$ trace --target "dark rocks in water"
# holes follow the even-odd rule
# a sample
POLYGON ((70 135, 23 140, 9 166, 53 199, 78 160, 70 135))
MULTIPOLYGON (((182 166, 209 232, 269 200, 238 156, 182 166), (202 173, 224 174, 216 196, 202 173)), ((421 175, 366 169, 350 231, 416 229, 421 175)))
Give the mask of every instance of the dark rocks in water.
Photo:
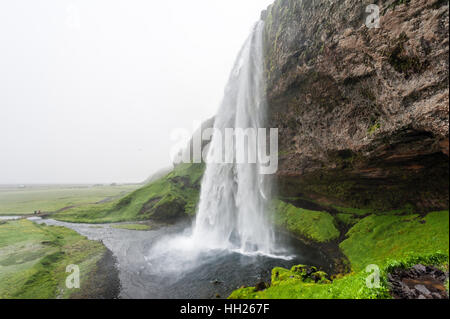
POLYGON ((215 285, 219 285, 223 283, 223 282, 217 279, 214 280, 210 282, 215 285))
POLYGON ((258 284, 256 284, 255 288, 255 292, 262 291, 266 289, 267 289, 267 284, 264 282, 263 281, 259 282, 258 284))
POLYGON ((397 299, 444 299, 449 297, 445 287, 445 283, 449 276, 441 270, 434 267, 419 264, 407 269, 398 269, 387 275, 391 290, 392 296, 397 299))

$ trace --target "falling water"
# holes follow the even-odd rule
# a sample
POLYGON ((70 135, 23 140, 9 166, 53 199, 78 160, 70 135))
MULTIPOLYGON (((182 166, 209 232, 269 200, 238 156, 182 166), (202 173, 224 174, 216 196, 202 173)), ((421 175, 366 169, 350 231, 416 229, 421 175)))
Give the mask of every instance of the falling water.
MULTIPOLYGON (((274 235, 267 217, 267 202, 270 197, 270 184, 268 176, 260 174, 260 167, 258 163, 237 164, 235 160, 233 164, 220 164, 208 162, 202 183, 200 199, 196 221, 193 232, 193 241, 197 247, 206 247, 214 249, 230 249, 249 254, 262 254, 269 255, 274 253, 274 235)), ((215 130, 219 130, 224 134, 215 134, 212 139, 208 155, 209 161, 216 152, 220 152, 228 146, 235 150, 234 157, 238 156, 235 141, 223 140, 226 128, 256 129, 265 128, 267 105, 265 97, 263 65, 263 36, 264 24, 261 20, 255 25, 252 33, 245 43, 240 52, 230 77, 222 104, 215 118, 215 130)), ((253 152, 260 152, 259 148, 246 151, 246 158, 251 158, 253 152)))

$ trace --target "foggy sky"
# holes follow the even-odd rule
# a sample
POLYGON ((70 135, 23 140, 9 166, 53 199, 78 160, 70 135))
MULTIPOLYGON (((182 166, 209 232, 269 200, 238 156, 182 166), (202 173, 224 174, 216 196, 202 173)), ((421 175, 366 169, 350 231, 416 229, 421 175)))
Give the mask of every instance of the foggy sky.
POLYGON ((78 0, 16 0, 0 2, 0 184, 27 183, 81 183, 140 182, 157 169, 170 165, 169 152, 174 143, 170 138, 171 131, 178 128, 192 129, 192 121, 202 121, 215 114, 219 106, 228 77, 238 52, 260 14, 274 0, 78 0))

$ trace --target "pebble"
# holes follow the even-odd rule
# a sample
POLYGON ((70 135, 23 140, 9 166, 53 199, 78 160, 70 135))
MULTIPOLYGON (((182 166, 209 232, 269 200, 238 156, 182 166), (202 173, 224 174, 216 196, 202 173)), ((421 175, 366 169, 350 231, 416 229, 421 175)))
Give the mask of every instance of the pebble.
POLYGON ((415 289, 424 295, 430 295, 431 293, 425 286, 421 285, 417 285, 416 284, 415 289))
POLYGON ((426 272, 427 269, 426 268, 424 265, 419 264, 417 265, 416 265, 412 268, 415 270, 419 272, 423 272, 422 273, 426 272))

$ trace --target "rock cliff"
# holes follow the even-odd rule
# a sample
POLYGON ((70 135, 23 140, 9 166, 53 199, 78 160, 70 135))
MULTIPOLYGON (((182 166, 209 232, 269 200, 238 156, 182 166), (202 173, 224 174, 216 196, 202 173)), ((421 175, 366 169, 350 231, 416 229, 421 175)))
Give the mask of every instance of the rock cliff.
POLYGON ((355 0, 278 0, 261 14, 265 24, 265 44, 267 91, 270 113, 270 127, 280 128, 280 166, 278 174, 280 196, 296 197, 321 203, 364 208, 395 209, 413 205, 417 210, 448 209, 449 199, 448 187, 449 169, 449 85, 448 81, 449 35, 449 0, 397 0, 393 1, 355 0), (379 28, 368 28, 365 23, 368 15, 365 8, 373 2, 380 7, 379 28))

